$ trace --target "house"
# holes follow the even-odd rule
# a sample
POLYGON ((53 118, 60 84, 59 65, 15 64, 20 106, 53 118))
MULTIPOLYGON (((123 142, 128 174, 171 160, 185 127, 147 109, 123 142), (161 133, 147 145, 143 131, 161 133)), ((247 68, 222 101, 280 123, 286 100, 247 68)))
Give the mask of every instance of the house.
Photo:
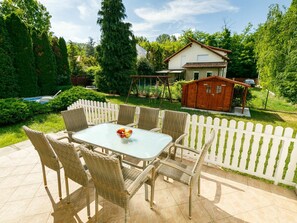
POLYGON ((204 78, 190 82, 190 83, 183 85, 182 94, 182 106, 186 107, 203 109, 208 110, 222 111, 229 112, 231 111, 234 89, 234 85, 237 84, 243 86, 245 89, 242 96, 242 113, 243 113, 246 101, 247 90, 250 86, 244 83, 235 81, 230 79, 218 76, 213 76, 204 78))
POLYGON ((168 63, 168 70, 164 71, 156 72, 159 73, 166 73, 175 77, 175 79, 196 80, 207 77, 211 76, 215 76, 226 77, 227 67, 229 59, 227 54, 232 51, 224 49, 205 45, 197 41, 192 38, 188 38, 192 41, 180 50, 169 57, 163 61, 168 63))

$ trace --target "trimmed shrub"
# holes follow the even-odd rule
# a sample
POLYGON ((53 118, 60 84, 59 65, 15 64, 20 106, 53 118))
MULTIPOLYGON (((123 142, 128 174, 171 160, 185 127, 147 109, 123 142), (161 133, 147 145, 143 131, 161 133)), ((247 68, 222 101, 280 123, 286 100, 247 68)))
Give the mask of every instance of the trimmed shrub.
POLYGON ((76 86, 78 87, 73 87, 70 89, 66 91, 61 93, 55 98, 48 103, 49 107, 54 111, 59 111, 66 110, 68 106, 69 106, 75 102, 80 99, 90 100, 104 102, 106 101, 105 95, 99 92, 98 92, 91 90, 86 89, 82 87, 76 86))
POLYGON ((0 99, 0 126, 1 126, 18 123, 22 121, 24 121, 34 116, 34 115, 48 113, 52 110, 46 105, 48 104, 40 104, 36 102, 23 101, 22 99, 8 98, 6 99, 0 99))
MULTIPOLYGON (((244 87, 240 85, 235 85, 234 88, 234 90, 232 102, 232 107, 235 107, 242 106, 242 102, 244 91, 244 87)), ((249 89, 248 90, 246 98, 246 103, 248 103, 253 97, 249 89)))

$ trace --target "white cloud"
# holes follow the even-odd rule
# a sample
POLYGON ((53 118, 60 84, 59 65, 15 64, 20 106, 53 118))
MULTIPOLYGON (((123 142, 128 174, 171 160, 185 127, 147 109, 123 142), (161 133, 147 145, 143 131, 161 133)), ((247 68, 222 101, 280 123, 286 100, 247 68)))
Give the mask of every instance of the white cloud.
MULTIPOLYGON (((92 30, 92 27, 90 26, 84 26, 78 25, 74 23, 62 21, 58 21, 60 22, 54 22, 52 26, 52 31, 59 36, 63 36, 66 41, 70 40, 74 42, 87 42, 88 40, 88 36, 92 36, 93 32, 97 30, 92 30), (87 36, 82 37, 81 33, 86 33, 89 35, 87 36)), ((99 32, 99 28, 97 31, 99 32)), ((95 37, 94 34, 93 37, 95 37)))
POLYGON ((237 11, 238 9, 230 4, 228 0, 174 0, 167 3, 164 7, 160 9, 150 8, 144 8, 146 7, 135 9, 135 13, 141 18, 147 22, 156 25, 164 23, 174 22, 182 20, 192 20, 192 17, 203 14, 208 14, 220 12, 225 11, 237 11))

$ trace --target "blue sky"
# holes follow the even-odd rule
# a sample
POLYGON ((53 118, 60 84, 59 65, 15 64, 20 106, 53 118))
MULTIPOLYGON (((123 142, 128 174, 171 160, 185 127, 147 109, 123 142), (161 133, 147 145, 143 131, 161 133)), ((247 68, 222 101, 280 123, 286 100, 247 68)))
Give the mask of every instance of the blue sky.
MULTIPOLYGON (((192 29, 212 33, 221 31, 225 23, 234 32, 241 33, 250 21, 256 29, 259 24, 265 22, 268 11, 271 4, 276 4, 283 5, 288 8, 293 0, 123 0, 127 16, 126 21, 131 23, 133 33, 137 36, 143 36, 153 41, 161 34, 177 35, 181 34, 183 30, 192 29)), ((97 43, 100 38, 100 26, 96 24, 97 18, 97 13, 100 8, 101 0, 39 0, 47 9, 52 16, 51 22, 52 30, 56 36, 63 36, 66 41, 71 40, 75 42, 88 42, 88 37, 92 37, 97 43)))

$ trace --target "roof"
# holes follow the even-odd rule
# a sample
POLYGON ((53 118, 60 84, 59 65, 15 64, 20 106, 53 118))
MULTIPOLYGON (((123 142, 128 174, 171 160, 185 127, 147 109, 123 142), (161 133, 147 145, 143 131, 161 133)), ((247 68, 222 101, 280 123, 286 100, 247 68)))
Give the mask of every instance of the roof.
POLYGON ((221 57, 226 60, 230 60, 229 59, 228 57, 221 54, 216 51, 221 51, 227 53, 231 53, 231 51, 229 50, 224 49, 210 46, 205 45, 194 39, 190 37, 188 38, 192 41, 191 42, 181 49, 170 56, 163 61, 166 62, 167 62, 173 57, 185 49, 192 46, 193 42, 199 45, 203 48, 205 48, 217 55, 221 57))
POLYGON ((182 73, 186 70, 182 69, 174 69, 176 70, 172 69, 174 70, 163 70, 157 71, 155 72, 159 74, 163 74, 166 73, 164 74, 173 73, 182 73))
POLYGON ((183 68, 225 68, 227 65, 227 63, 225 62, 190 62, 183 65, 183 68))
POLYGON ((211 77, 204 78, 190 82, 191 83, 197 82, 201 82, 210 80, 215 79, 225 81, 233 84, 237 84, 245 87, 250 87, 250 85, 248 84, 246 84, 242 82, 236 81, 226 78, 218 76, 209 76, 211 77))

